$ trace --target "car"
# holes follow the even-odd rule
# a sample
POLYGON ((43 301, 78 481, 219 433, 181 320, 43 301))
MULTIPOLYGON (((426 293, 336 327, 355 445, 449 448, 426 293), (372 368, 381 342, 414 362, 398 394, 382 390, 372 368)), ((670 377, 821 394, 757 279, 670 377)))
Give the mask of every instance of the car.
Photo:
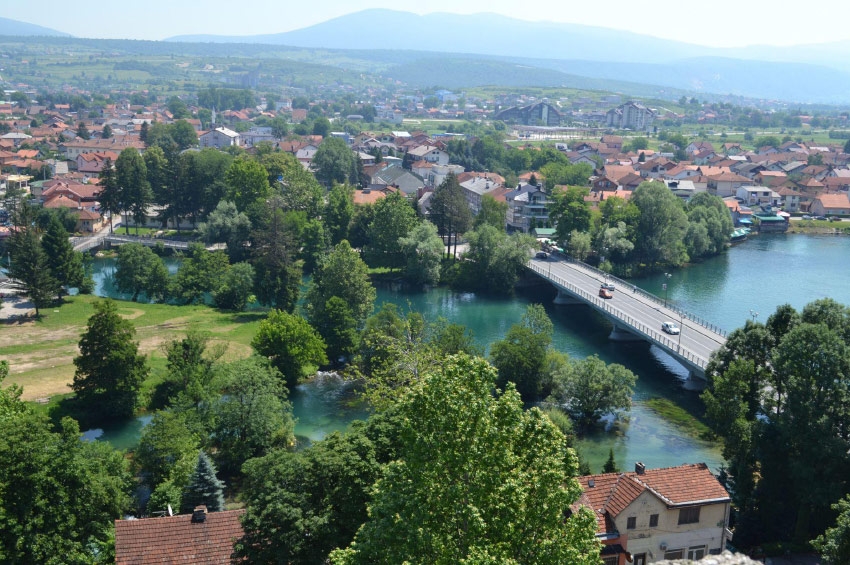
POLYGON ((823 221, 827 220, 827 217, 823 216, 817 216, 813 219, 823 221))
POLYGON ((607 281, 606 281, 601 284, 601 288, 605 289, 612 292, 615 291, 615 286, 614 284, 607 281))
POLYGON ((613 293, 609 290, 605 288, 600 288, 599 292, 599 296, 604 299, 609 299, 613 298, 613 293))
POLYGON ((811 220, 814 218, 810 215, 803 215, 801 218, 801 219, 806 220, 811 220))
POLYGON ((662 323, 662 330, 666 333, 673 335, 679 335, 681 330, 680 330, 679 326, 674 323, 675 322, 666 321, 662 323))
POLYGON ((544 260, 549 258, 549 254, 547 252, 543 251, 538 251, 535 256, 535 258, 540 259, 544 259, 544 260))
POLYGON ((830 222, 838 222, 843 220, 840 217, 836 216, 830 216, 829 219, 830 222))

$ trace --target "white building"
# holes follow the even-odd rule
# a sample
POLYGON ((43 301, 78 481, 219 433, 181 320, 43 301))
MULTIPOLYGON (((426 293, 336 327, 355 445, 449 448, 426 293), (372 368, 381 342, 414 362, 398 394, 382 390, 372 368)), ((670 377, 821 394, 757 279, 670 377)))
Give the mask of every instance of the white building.
POLYGON ((225 127, 218 127, 199 136, 199 143, 201 148, 213 147, 220 149, 231 146, 240 146, 242 143, 240 134, 225 127))

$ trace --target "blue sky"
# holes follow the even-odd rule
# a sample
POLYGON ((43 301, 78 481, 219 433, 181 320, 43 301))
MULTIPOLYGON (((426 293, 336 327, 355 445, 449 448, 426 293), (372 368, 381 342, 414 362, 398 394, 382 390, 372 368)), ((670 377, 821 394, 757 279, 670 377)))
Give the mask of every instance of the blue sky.
POLYGON ((238 0, 205 0, 201 2, 181 0, 147 0, 137 3, 106 3, 87 0, 70 3, 66 0, 40 0, 36 3, 3 0, 0 16, 45 26, 83 37, 145 39, 157 40, 183 34, 251 35, 283 32, 308 26, 344 14, 369 8, 388 8, 414 12, 497 13, 524 20, 575 23, 629 30, 654 36, 712 46, 740 46, 756 44, 785 45, 850 40, 850 30, 845 23, 850 15, 850 4, 833 0, 818 4, 817 15, 807 14, 807 8, 795 4, 793 8, 775 0, 744 0, 734 3, 685 3, 680 0, 655 0, 643 3, 632 0, 609 0, 603 3, 577 0, 433 0, 421 3, 425 10, 415 3, 402 4, 385 0, 238 0))

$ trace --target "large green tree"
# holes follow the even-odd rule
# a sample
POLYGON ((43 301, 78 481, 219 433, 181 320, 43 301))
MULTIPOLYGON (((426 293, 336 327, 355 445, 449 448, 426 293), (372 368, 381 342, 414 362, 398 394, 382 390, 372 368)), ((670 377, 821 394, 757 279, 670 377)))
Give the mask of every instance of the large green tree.
POLYGON ((273 309, 269 313, 267 318, 261 322, 251 344, 258 354, 270 360, 272 364, 283 376, 288 387, 292 388, 298 384, 300 380, 314 373, 319 366, 328 363, 325 352, 326 346, 322 338, 310 324, 301 316, 273 309))
POLYGON ((331 187, 334 183, 355 185, 359 183, 359 170, 357 156, 348 146, 343 139, 336 137, 330 137, 321 142, 311 163, 318 181, 327 187, 331 187))
POLYGON ((268 180, 268 172, 257 160, 245 157, 239 157, 232 162, 225 173, 225 181, 227 185, 227 198, 236 204, 238 211, 244 211, 257 202, 262 201, 270 197, 272 192, 268 180))
POLYGON ((685 243, 689 257, 694 258, 717 254, 725 250, 734 226, 731 215, 728 208, 720 197, 706 193, 698 193, 692 197, 686 206, 688 221, 688 230, 685 236, 685 243))
POLYGON ((667 265, 679 265, 688 259, 684 242, 684 238, 688 228, 688 222, 682 201, 661 182, 642 182, 634 191, 631 200, 640 212, 635 235, 635 250, 638 260, 652 268, 667 265))
POLYGON ((131 417, 136 407, 140 390, 149 370, 145 356, 138 353, 138 344, 134 341, 135 329, 131 322, 122 318, 118 313, 116 304, 109 299, 94 304, 95 312, 89 319, 79 343, 80 355, 74 358, 75 371, 72 388, 76 394, 76 399, 96 420, 105 421, 131 417))
MULTIPOLYGON (((125 213, 129 213, 132 217, 137 231, 139 226, 144 224, 148 206, 153 202, 153 194, 147 176, 147 168, 144 160, 136 148, 125 148, 120 154, 115 163, 116 181, 118 188, 117 208, 125 213)), ((129 234, 129 222, 125 222, 125 231, 129 234)))
POLYGON ((324 308, 330 298, 336 296, 344 300, 351 309, 351 314, 357 322, 359 328, 373 309, 376 293, 368 274, 368 269, 356 250, 352 249, 348 242, 343 240, 326 256, 321 259, 315 271, 306 296, 307 317, 316 328, 324 325, 322 320, 325 315, 324 308))
POLYGON ((177 273, 170 282, 170 295, 181 303, 186 304, 203 303, 206 294, 211 293, 219 288, 222 278, 229 269, 229 263, 227 255, 220 251, 207 251, 201 244, 192 243, 177 273))
POLYGON ((368 227, 368 242, 364 254, 364 258, 370 266, 379 267, 400 268, 404 263, 405 257, 399 242, 401 238, 406 238, 418 221, 415 211, 404 195, 400 192, 394 192, 374 203, 374 215, 368 227))
POLYGON ((832 506, 833 510, 839 513, 835 525, 827 529, 825 533, 815 540, 813 544, 828 565, 841 565, 850 562, 850 496, 846 496, 832 506))
POLYGON ((440 279, 441 261, 443 254, 444 245, 435 225, 428 221, 423 221, 411 230, 408 236, 400 238, 398 243, 406 257, 406 267, 404 273, 405 279, 414 284, 437 284, 440 279))
POLYGON ((463 256, 466 261, 461 265, 465 272, 464 283, 480 290, 497 294, 511 294, 522 270, 525 266, 536 243, 533 237, 527 234, 519 233, 508 235, 502 230, 489 225, 483 225, 467 233, 467 238, 469 243, 468 250, 463 256))
POLYGON ((354 189, 348 185, 340 184, 335 184, 329 193, 323 216, 323 219, 332 245, 335 245, 344 239, 348 239, 349 227, 352 221, 354 214, 354 210, 353 197, 354 189))
POLYGON ((297 303, 300 290, 302 273, 302 264, 296 257, 298 250, 298 243, 291 227, 286 224, 284 211, 275 205, 267 210, 251 234, 251 263, 255 270, 255 293, 259 302, 285 311, 292 311, 297 303))
POLYGON ((181 501, 181 513, 191 513, 197 506, 202 505, 206 506, 208 512, 218 512, 224 510, 224 497, 223 493, 224 483, 218 479, 214 463, 204 451, 199 451, 197 459, 197 463, 188 483, 182 494, 181 501))
POLYGON ((499 229, 504 229, 506 225, 506 217, 508 209, 508 203, 503 201, 498 201, 490 194, 486 194, 482 196, 479 212, 474 219, 474 227, 478 227, 484 225, 490 225, 499 229))
MULTIPOLYGON (((446 239, 446 252, 449 257, 452 244, 452 239, 454 236, 454 253, 457 254, 457 237, 468 230, 472 222, 472 215, 467 201, 464 195, 463 190, 454 174, 450 173, 440 185, 434 190, 429 207, 429 218, 438 227, 438 233, 446 239)), ((505 225, 497 227, 503 230, 505 225)))
POLYGON ((420 382, 397 407, 403 424, 399 457, 387 466, 383 477, 377 480, 367 519, 348 548, 331 553, 332 564, 378 563, 503 563, 596 565, 599 561, 599 543, 595 538, 595 518, 585 508, 571 514, 568 510, 582 492, 575 478, 577 460, 573 451, 567 448, 563 434, 538 410, 525 411, 519 396, 512 388, 493 394, 496 372, 483 360, 461 355, 447 358, 442 368, 420 382))
POLYGON ((619 364, 607 364, 594 355, 585 359, 566 363, 554 373, 552 397, 572 413, 583 427, 588 427, 594 424, 604 415, 630 409, 634 386, 637 378, 630 370, 619 364))
POLYGON ((554 222, 558 241, 565 242, 569 240, 569 234, 574 231, 587 232, 591 226, 591 212, 589 204, 584 198, 590 193, 587 188, 575 186, 559 187, 552 192, 552 201, 549 207, 549 217, 554 222))
POLYGON ((119 291, 131 294, 132 301, 137 301, 140 294, 145 293, 149 299, 155 300, 164 297, 168 290, 168 272, 161 258, 149 248, 137 243, 126 243, 119 246, 114 277, 115 284, 119 291))
POLYGON ((520 323, 512 325, 503 339, 492 344, 490 355, 493 364, 498 370, 498 386, 503 387, 512 382, 525 401, 533 401, 548 395, 550 384, 550 376, 547 363, 547 353, 552 342, 554 327, 542 305, 532 303, 527 308, 520 323))
POLYGON ((60 284, 60 288, 80 287, 83 283, 85 276, 82 257, 80 253, 75 252, 69 240, 68 233, 58 219, 53 217, 41 240, 41 244, 45 252, 49 269, 52 276, 60 284))
POLYGON ((280 198, 280 205, 286 211, 298 211, 303 212, 312 218, 320 215, 324 202, 324 190, 312 173, 304 168, 302 164, 292 155, 288 153, 277 152, 264 155, 259 162, 264 166, 268 173, 269 183, 280 198))
POLYGON ((9 273, 34 304, 37 317, 41 309, 49 305, 56 297, 59 291, 59 283, 53 275, 51 271, 49 259, 41 243, 41 232, 34 223, 33 210, 24 205, 16 216, 15 222, 16 226, 9 241, 8 246, 11 262, 9 273))

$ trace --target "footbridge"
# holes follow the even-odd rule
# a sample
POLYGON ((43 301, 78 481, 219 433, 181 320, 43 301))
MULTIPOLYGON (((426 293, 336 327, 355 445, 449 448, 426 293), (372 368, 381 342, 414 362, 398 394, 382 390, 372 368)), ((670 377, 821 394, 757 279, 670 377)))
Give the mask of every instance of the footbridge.
POLYGON ((612 321, 613 329, 610 338, 616 340, 644 340, 659 347, 685 367, 693 375, 703 379, 710 355, 725 343, 726 335, 724 331, 711 323, 669 304, 654 295, 581 262, 559 255, 553 254, 546 258, 533 258, 526 265, 533 272, 553 284, 558 290, 556 302, 564 304, 586 304, 600 312, 612 321), (612 298, 606 299, 599 296, 600 285, 607 280, 617 286, 612 298), (671 335, 661 330, 663 322, 673 322, 680 327, 679 335, 671 335))

